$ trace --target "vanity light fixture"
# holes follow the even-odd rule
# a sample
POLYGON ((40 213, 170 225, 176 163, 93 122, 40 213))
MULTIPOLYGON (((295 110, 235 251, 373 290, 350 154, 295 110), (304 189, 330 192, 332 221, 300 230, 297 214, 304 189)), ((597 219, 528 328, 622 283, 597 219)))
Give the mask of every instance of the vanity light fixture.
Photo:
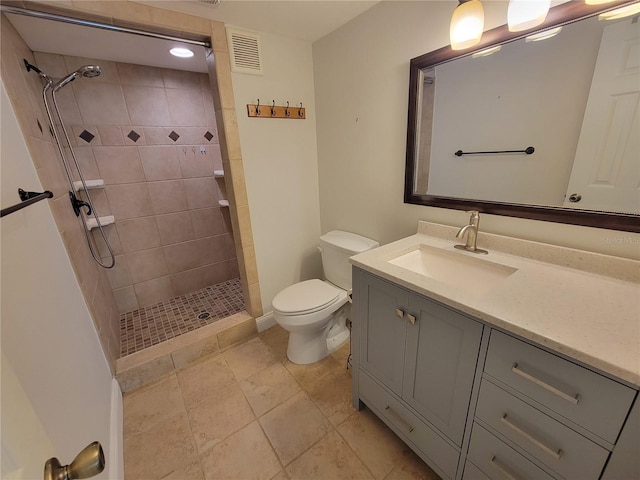
POLYGON ((501 45, 496 45, 498 46, 491 47, 472 54, 472 58, 486 57, 501 50, 501 45))
POLYGON ((527 42, 535 42, 547 39, 556 36, 562 29, 562 27, 559 27, 540 32, 526 37, 525 40, 527 42))
POLYGON ((545 20, 551 4, 551 0, 509 0, 507 19, 509 31, 516 32, 530 29, 542 24, 545 20))
POLYGON ((171 49, 170 48, 170 53, 174 56, 181 58, 190 58, 194 56, 194 52, 191 50, 187 48, 181 47, 175 47, 171 49))
POLYGON ((636 3, 603 13, 598 16, 599 20, 614 20, 622 18, 640 13, 640 3, 636 3))
POLYGON ((450 38, 452 50, 462 50, 474 46, 480 41, 484 28, 484 10, 480 0, 459 0, 459 3, 453 13, 450 25, 450 38))

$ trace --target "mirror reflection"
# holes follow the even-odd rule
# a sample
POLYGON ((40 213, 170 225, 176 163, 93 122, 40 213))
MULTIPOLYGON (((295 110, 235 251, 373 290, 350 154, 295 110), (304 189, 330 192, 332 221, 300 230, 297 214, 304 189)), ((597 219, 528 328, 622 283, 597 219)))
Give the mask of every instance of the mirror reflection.
POLYGON ((488 55, 482 52, 423 69, 420 74, 413 188, 414 194, 497 202, 640 214, 640 23, 637 16, 616 21, 600 21, 595 17, 564 26, 549 39, 528 38, 501 45, 488 55), (534 153, 484 153, 455 155, 455 152, 489 152, 523 150, 534 146, 534 153))

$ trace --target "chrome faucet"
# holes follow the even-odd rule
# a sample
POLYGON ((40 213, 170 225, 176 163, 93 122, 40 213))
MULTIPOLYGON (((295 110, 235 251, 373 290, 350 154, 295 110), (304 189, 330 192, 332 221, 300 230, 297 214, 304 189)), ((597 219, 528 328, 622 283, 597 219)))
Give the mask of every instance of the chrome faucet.
POLYGON ((460 238, 467 234, 465 245, 454 245, 455 248, 479 254, 488 254, 488 251, 482 249, 478 249, 476 245, 479 223, 479 211, 471 211, 469 223, 461 228, 456 234, 456 238, 460 238))

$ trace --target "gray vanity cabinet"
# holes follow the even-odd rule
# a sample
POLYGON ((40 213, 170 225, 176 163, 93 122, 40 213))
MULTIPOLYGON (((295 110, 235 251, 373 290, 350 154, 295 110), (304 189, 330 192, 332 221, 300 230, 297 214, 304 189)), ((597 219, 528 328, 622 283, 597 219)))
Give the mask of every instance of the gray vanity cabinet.
POLYGON ((356 405, 361 400, 430 462, 443 477, 455 478, 478 357, 483 327, 481 323, 417 294, 360 270, 354 269, 355 338, 356 368, 354 375, 354 398, 356 405))

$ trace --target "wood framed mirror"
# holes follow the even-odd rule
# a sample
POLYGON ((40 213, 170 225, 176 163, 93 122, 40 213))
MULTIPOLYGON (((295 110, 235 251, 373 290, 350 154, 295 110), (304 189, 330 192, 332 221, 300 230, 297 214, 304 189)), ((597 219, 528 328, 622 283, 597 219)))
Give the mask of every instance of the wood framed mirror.
POLYGON ((640 26, 637 15, 611 22, 599 21, 598 15, 640 2, 615 0, 605 4, 588 5, 581 1, 570 1, 551 8, 543 25, 523 32, 512 32, 504 25, 485 32, 479 44, 469 49, 454 51, 448 46, 412 59, 410 63, 409 100, 404 203, 464 210, 477 210, 484 213, 634 232, 640 232, 640 26), (623 46, 627 79, 624 104, 610 98, 594 105, 592 90, 597 82, 593 69, 614 70, 605 62, 602 66, 604 37, 612 36, 610 25, 621 25, 631 31, 631 42, 623 46), (585 177, 585 168, 574 160, 590 157, 589 172, 599 171, 600 178, 585 180, 596 184, 592 191, 605 193, 606 199, 592 200, 598 196, 575 186, 575 178, 585 177), (564 30, 557 37, 569 42, 561 46, 552 39, 534 43, 526 40, 534 34, 550 31, 559 27, 564 30), (609 135, 596 138, 587 120, 588 112, 600 124, 608 121, 609 135), (545 105, 532 93, 534 86, 543 86, 541 95, 552 103, 545 105), (498 54, 485 57, 479 55, 494 47, 501 50, 498 54), (624 183, 624 195, 610 193, 619 187, 616 182, 624 183), (555 64, 536 64, 551 57, 555 64), (567 76, 568 71, 577 71, 577 78, 567 76), (533 117, 540 122, 535 125, 527 123, 533 117), (530 155, 523 152, 529 147, 535 147, 530 155), (470 151, 481 155, 464 155, 470 151), (527 53, 518 48, 530 48, 527 53))

